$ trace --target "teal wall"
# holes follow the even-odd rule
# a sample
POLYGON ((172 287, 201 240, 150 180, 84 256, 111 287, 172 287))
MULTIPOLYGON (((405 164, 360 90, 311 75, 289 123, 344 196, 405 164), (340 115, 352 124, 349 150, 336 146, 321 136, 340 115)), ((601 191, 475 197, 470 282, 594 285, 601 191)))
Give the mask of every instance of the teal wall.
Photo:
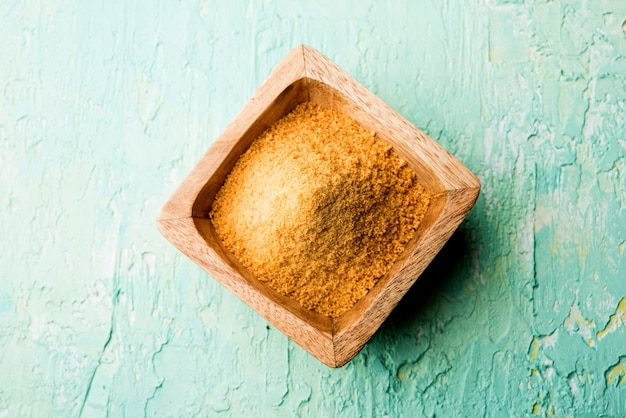
POLYGON ((626 417, 626 0, 541 0, 325 1, 52 1, 4 0, 0 10, 0 417, 57 416, 284 416, 569 416, 626 417), (283 56, 300 42, 316 47, 454 154, 481 178, 483 189, 478 202, 458 232, 365 349, 345 368, 334 370, 322 365, 229 293, 160 236, 155 227, 156 214, 169 195, 283 56))

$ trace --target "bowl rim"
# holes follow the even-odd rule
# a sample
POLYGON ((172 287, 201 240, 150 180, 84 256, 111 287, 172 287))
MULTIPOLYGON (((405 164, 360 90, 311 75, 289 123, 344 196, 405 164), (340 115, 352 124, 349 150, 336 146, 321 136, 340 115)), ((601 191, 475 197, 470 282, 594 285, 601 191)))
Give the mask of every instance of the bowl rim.
POLYGON ((356 356, 456 229, 474 204, 480 191, 480 181, 470 170, 448 152, 330 60, 310 46, 300 45, 292 50, 279 64, 181 183, 164 205, 157 218, 157 225, 164 237, 267 320, 319 360, 331 367, 340 367, 356 356), (215 195, 239 157, 262 131, 303 101, 313 101, 324 107, 330 107, 347 114, 367 129, 374 131, 390 144, 416 171, 432 200, 424 226, 420 225, 415 236, 389 272, 379 280, 375 287, 350 310, 336 319, 307 310, 289 298, 279 294, 259 281, 221 245, 208 216, 215 195))

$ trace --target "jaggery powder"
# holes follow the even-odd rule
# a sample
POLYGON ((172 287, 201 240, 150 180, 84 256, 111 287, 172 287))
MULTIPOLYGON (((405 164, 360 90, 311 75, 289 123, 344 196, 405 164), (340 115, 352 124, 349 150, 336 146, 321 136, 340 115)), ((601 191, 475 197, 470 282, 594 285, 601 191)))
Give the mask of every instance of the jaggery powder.
POLYGON ((347 311, 375 285, 376 281, 388 271, 413 235, 430 203, 430 197, 418 182, 415 173, 394 151, 391 146, 363 128, 347 116, 311 103, 303 103, 262 133, 239 159, 216 196, 210 215, 216 231, 225 246, 261 281, 278 292, 295 300, 306 308, 331 317, 336 317, 347 311))

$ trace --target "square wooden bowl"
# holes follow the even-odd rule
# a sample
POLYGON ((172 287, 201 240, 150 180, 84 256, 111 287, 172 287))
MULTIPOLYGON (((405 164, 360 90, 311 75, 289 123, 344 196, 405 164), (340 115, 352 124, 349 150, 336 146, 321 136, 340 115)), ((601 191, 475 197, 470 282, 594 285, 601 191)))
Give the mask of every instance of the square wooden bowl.
POLYGON ((310 46, 298 46, 287 55, 183 181, 161 210, 157 222, 159 230, 175 246, 277 328, 329 367, 340 367, 352 359, 372 336, 465 217, 477 198, 481 184, 474 174, 445 150, 327 58, 310 46), (430 206, 415 235, 390 271, 378 281, 375 287, 349 311, 335 319, 307 310, 291 299, 279 294, 256 279, 221 243, 208 216, 215 196, 238 159, 264 130, 299 104, 308 100, 350 116, 363 126, 391 144, 396 151, 417 173, 418 179, 432 197, 430 206))

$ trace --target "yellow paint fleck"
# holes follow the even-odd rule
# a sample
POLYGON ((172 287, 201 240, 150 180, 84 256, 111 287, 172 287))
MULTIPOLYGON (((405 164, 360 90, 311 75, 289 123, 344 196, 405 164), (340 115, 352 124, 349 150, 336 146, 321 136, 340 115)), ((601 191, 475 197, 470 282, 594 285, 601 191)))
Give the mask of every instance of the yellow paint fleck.
POLYGON ((608 334, 614 331, 619 327, 626 324, 626 297, 623 297, 618 304, 616 311, 613 315, 611 315, 608 322, 604 328, 597 333, 597 338, 600 340, 604 338, 608 334))
MULTIPOLYGON (((535 360, 538 356, 538 352, 540 345, 541 340, 534 336, 531 345, 528 356, 529 361, 535 360)), ((533 369, 533 373, 537 371, 533 369)))
POLYGON ((558 337, 556 330, 550 334, 545 336, 534 336, 529 349, 527 357, 528 357, 529 362, 538 358, 540 348, 545 347, 550 347, 555 345, 558 337))
POLYGON ((623 385, 626 381, 626 362, 623 358, 620 362, 608 370, 606 377, 607 385, 611 385, 618 377, 620 377, 618 385, 623 385))
POLYGON ((625 244, 626 243, 622 242, 619 245, 619 255, 622 256, 623 256, 625 244))
POLYGON ((535 415, 540 415, 541 411, 541 405, 538 403, 534 403, 532 410, 532 414, 535 415))
POLYGON ((26 306, 26 299, 23 297, 21 297, 17 305, 16 306, 16 311, 18 311, 25 308, 26 306))
MULTIPOLYGON (((539 383, 541 379, 541 375, 539 373, 536 369, 531 369, 530 375, 529 378, 529 384, 531 388, 533 385, 533 381, 536 380, 536 383, 539 383)), ((539 399, 540 398, 540 394, 538 394, 539 399)))
POLYGON ((399 372, 397 373, 397 377, 399 380, 403 380, 405 375, 404 374, 403 372, 399 372))
POLYGON ((554 405, 551 403, 550 403, 547 408, 546 412, 547 416, 554 416, 556 415, 556 411, 554 405))

